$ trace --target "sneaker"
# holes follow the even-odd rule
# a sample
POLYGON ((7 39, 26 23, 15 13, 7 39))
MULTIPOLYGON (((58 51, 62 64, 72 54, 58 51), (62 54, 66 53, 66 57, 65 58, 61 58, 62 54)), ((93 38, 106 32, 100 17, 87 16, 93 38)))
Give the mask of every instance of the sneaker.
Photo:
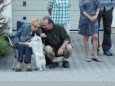
POLYGON ((105 50, 104 55, 110 56, 113 56, 112 52, 108 51, 106 51, 105 50))
POLYGON ((50 70, 52 68, 54 68, 58 67, 58 62, 51 62, 51 64, 49 66, 50 70))
POLYGON ((62 66, 65 68, 69 68, 70 66, 68 61, 63 61, 62 66))

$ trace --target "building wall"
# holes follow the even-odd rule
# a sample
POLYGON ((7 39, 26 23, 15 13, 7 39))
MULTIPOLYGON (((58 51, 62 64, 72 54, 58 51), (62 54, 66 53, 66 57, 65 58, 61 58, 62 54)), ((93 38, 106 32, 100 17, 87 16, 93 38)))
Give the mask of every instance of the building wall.
MULTIPOLYGON (((36 17, 40 18, 40 19, 44 16, 48 15, 47 8, 47 4, 48 0, 12 0, 12 3, 13 4, 8 7, 6 12, 5 13, 6 15, 10 17, 11 20, 13 20, 12 23, 12 27, 10 23, 10 27, 11 26, 13 30, 16 30, 16 22, 19 21, 29 22, 31 19, 31 18, 36 17), (26 6, 23 6, 23 1, 26 1, 26 6), (24 19, 25 18, 27 19, 24 19)), ((71 15, 71 30, 76 30, 78 29, 79 15, 80 15, 79 10, 79 0, 70 0, 71 2, 71 7, 70 11, 71 15)), ((113 22, 112 27, 115 27, 115 16, 113 17, 113 22)), ((113 16, 114 14, 115 15, 115 13, 115 9, 113 14, 113 16)), ((10 1, 11 1, 11 0, 7 0, 10 1)))
POLYGON ((16 22, 19 21, 20 21, 28 22, 32 19, 30 18, 37 17, 41 19, 43 16, 48 15, 47 10, 46 12, 47 8, 46 9, 47 5, 46 7, 47 3, 47 0, 13 0, 12 10, 13 12, 13 30, 16 30, 16 22), (22 1, 25 1, 26 5, 24 7, 23 4, 24 2, 22 1), (24 19, 25 18, 27 19, 24 19))
MULTIPOLYGON (((17 29, 16 28, 16 21, 20 20, 22 21, 29 22, 31 18, 36 17, 40 18, 40 19, 44 16, 48 15, 47 8, 47 4, 48 0, 13 0, 13 7, 12 5, 13 13, 13 30, 17 29), (23 6, 23 1, 26 1, 26 6, 23 6), (25 20, 23 19, 25 16, 26 18, 25 20)), ((71 9, 71 29, 75 29, 75 31, 78 27, 79 15, 79 3, 78 1, 80 0, 71 0, 71 5, 72 3, 71 7, 70 11, 71 9)))
POLYGON ((11 3, 6 7, 6 8, 3 13, 4 16, 9 20, 10 20, 9 24, 10 30, 9 31, 11 34, 12 30, 12 5, 11 0, 6 0, 5 4, 11 3))
POLYGON ((112 27, 115 27, 115 8, 113 11, 113 18, 112 27))

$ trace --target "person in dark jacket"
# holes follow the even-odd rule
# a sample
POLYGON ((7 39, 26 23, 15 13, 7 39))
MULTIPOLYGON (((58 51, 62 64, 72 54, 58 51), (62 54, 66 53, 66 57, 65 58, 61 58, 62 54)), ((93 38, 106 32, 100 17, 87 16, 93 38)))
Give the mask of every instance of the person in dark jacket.
POLYGON ((68 60, 69 56, 70 57, 72 53, 72 47, 69 35, 68 34, 64 28, 64 27, 53 23, 52 19, 50 17, 46 16, 47 17, 43 17, 42 22, 42 26, 43 32, 46 36, 44 43, 45 45, 44 50, 47 57, 51 60, 51 65, 50 63, 49 68, 53 68, 58 67, 58 66, 57 58, 55 57, 64 56, 63 58, 62 65, 64 68, 69 68, 70 66, 68 60))
POLYGON ((103 22, 103 28, 104 32, 103 36, 102 47, 104 54, 108 56, 113 56, 112 52, 110 50, 112 46, 111 37, 111 26, 113 18, 113 10, 115 6, 115 0, 100 0, 101 5, 101 9, 99 15, 99 28, 100 26, 100 22, 102 18, 103 22))

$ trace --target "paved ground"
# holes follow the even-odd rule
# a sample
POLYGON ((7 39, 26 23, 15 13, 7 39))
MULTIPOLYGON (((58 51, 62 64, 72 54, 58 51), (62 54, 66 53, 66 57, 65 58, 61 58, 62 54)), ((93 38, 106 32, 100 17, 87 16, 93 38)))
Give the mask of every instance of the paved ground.
MULTIPOLYGON (((24 64, 23 67, 22 72, 18 72, 18 73, 12 70, 12 65, 14 54, 12 49, 9 50, 10 53, 8 57, 2 58, 0 58, 0 81, 69 81, 86 82, 115 82, 115 55, 110 57, 104 56, 102 50, 100 47, 100 52, 99 56, 102 58, 103 62, 100 63, 92 61, 93 62, 85 62, 84 57, 85 59, 85 54, 83 45, 82 36, 78 35, 77 32, 74 32, 70 34, 72 39, 73 47, 73 53, 70 59, 70 64, 71 68, 67 69, 60 67, 53 69, 49 69, 47 66, 47 71, 40 72, 40 71, 33 70, 32 72, 25 72, 26 68, 24 64)), ((111 51, 115 54, 115 40, 112 40, 113 43, 111 51)), ((112 34, 112 39, 114 39, 115 38, 115 34, 112 34)), ((102 38, 102 33, 100 36, 100 41, 102 38)), ((92 54, 92 46, 90 46, 91 52, 92 54)), ((101 41, 100 42, 101 44, 101 41)))

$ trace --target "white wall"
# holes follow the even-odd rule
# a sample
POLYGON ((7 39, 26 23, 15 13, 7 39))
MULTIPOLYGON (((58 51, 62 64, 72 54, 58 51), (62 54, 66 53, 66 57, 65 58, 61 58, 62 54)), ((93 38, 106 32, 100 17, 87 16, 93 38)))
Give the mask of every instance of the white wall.
MULTIPOLYGON (((78 9, 78 0, 76 1, 76 0, 71 0, 72 7, 71 7, 71 14, 72 15, 71 18, 73 22, 73 25, 72 26, 74 26, 75 29, 78 28, 78 21, 79 21, 79 9, 78 9), (76 2, 77 2, 77 5, 76 2)), ((12 10, 12 3, 7 7, 7 9, 4 11, 4 15, 7 16, 7 18, 9 18, 11 22, 10 23, 9 25, 10 25, 10 32, 12 32, 12 28, 14 28, 12 27, 13 24, 12 23, 14 21, 12 17, 14 17, 15 20, 15 15, 12 14, 13 10, 12 10), (12 21, 13 20, 13 21, 12 21)), ((46 10, 46 3, 47 3, 47 0, 46 0, 46 3, 42 3, 44 7, 42 7, 42 9, 44 8, 44 10, 42 10, 42 12, 41 11, 39 11, 40 13, 39 13, 39 18, 41 13, 43 14, 46 15, 47 12, 46 10), (45 12, 45 13, 44 13, 45 12)), ((112 27, 115 27, 115 8, 113 13, 113 23, 112 23, 112 27)), ((23 0, 19 0, 21 3, 18 3, 18 5, 23 3, 22 2, 23 0)), ((12 0, 7 0, 7 3, 11 2, 12 0)), ((37 3, 38 4, 40 3, 41 4, 40 2, 42 1, 42 2, 45 1, 45 0, 40 0, 39 3, 37 3)), ((15 2, 18 1, 18 0, 13 0, 13 3, 15 1, 15 2)), ((14 10, 16 7, 15 7, 17 4, 15 4, 15 6, 13 7, 14 10)), ((35 4, 33 0, 33 4, 35 4)), ((28 0, 28 1, 31 1, 31 0, 28 0)), ((27 4, 29 4, 29 2, 27 4)), ((27 1, 27 0, 24 0, 27 1)), ((22 6, 22 5, 19 5, 22 6)), ((24 12, 21 12, 24 13, 24 12)), ((18 13, 16 12, 16 13, 18 13)), ((18 15, 19 15, 20 13, 18 15)), ((21 17, 23 17, 21 16, 21 17)), ((36 0, 35 0, 36 1, 36 0)), ((41 6, 41 5, 40 5, 41 6)), ((23 9, 22 9, 23 10, 23 9)), ((16 11, 16 10, 15 11, 16 11)), ((21 14, 22 15, 22 14, 21 14)), ((29 15, 30 15, 30 14, 29 15)), ((27 15, 26 15, 27 16, 27 15)))
POLYGON ((115 10, 114 8, 113 15, 113 20, 112 27, 115 27, 115 10))
MULTIPOLYGON (((36 16, 41 19, 42 17, 48 15, 47 8, 47 6, 48 0, 13 0, 12 7, 12 12, 13 18, 12 18, 13 20, 12 27, 13 25, 12 29, 15 30, 16 30, 16 22, 19 21, 29 22, 31 18, 36 17, 36 16), (27 5, 26 3, 26 6, 23 6, 23 1, 26 1, 27 5), (26 18, 24 21, 23 17, 27 17, 26 18)), ((71 2, 71 7, 70 11, 71 17, 71 28, 69 29, 73 30, 77 30, 78 29, 79 19, 80 14, 79 9, 79 0, 70 0, 71 2)))
POLYGON ((9 3, 10 3, 5 9, 5 11, 3 13, 4 17, 5 15, 7 19, 11 21, 9 23, 10 31, 9 31, 11 34, 12 30, 12 5, 11 1, 13 0, 6 0, 5 4, 6 2, 6 4, 9 3))

